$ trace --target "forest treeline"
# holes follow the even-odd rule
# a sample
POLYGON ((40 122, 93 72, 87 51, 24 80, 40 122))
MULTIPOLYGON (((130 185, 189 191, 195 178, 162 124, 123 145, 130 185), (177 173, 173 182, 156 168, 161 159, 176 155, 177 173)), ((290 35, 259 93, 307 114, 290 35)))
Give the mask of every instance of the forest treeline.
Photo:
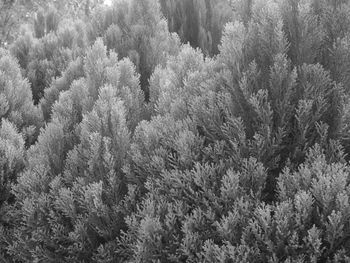
MULTIPOLYGON (((39 8, 43 3, 28 0, 24 13, 11 17, 27 23, 24 31, 14 23, 11 28, 15 27, 0 54, 0 262, 223 262, 282 262, 286 263, 319 262, 350 262, 350 70, 350 4, 348 0, 235 0, 228 1, 190 0, 115 0, 110 7, 99 1, 55 1, 46 8, 39 8)), ((7 11, 22 1, 1 0, 0 13, 7 11)), ((7 25, 0 15, 2 33, 7 25)))

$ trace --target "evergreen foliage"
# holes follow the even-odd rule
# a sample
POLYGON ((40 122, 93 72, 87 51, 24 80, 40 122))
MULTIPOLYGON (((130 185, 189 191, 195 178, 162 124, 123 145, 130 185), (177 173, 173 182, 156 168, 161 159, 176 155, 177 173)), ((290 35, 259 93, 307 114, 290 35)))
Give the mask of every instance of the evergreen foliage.
POLYGON ((37 11, 29 31, 18 37, 8 49, 0 49, 0 262, 215 262, 350 262, 350 213, 349 158, 350 150, 349 35, 349 1, 303 0, 199 1, 115 0, 111 7, 92 1, 76 1, 75 18, 63 19, 61 14, 70 4, 62 1, 62 9, 52 7, 37 11))
POLYGON ((146 100, 148 100, 148 81, 156 65, 165 63, 167 55, 172 55, 178 52, 179 41, 177 35, 169 33, 165 21, 162 17, 158 1, 148 0, 141 1, 137 0, 130 1, 122 0, 114 1, 112 8, 98 8, 92 15, 92 20, 88 30, 91 41, 99 37, 103 38, 107 46, 108 50, 114 50, 122 58, 127 56, 132 60, 140 74, 140 83, 143 91, 145 92, 146 100))
POLYGON ((41 122, 42 118, 41 112, 37 107, 33 105, 32 94, 27 80, 23 78, 17 61, 12 57, 8 51, 1 49, 0 52, 0 106, 0 113, 1 119, 6 118, 16 126, 23 134, 28 142, 33 141, 37 135, 42 124, 41 122))
POLYGON ((208 0, 202 1, 190 0, 186 1, 176 0, 161 0, 160 3, 164 14, 168 21, 169 30, 172 32, 177 32, 184 43, 188 42, 194 47, 200 47, 206 55, 218 54, 218 46, 220 42, 222 29, 225 24, 230 21, 234 13, 234 9, 230 9, 229 1, 225 0, 208 0))

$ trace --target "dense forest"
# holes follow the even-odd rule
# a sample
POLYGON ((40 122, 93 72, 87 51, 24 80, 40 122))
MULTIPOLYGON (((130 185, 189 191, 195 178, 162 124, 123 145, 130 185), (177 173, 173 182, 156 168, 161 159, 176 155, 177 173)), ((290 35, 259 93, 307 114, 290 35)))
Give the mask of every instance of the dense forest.
POLYGON ((49 263, 178 262, 265 263, 350 262, 350 0, 159 0, 114 0, 110 2, 98 0, 0 0, 0 263, 41 262, 49 263))

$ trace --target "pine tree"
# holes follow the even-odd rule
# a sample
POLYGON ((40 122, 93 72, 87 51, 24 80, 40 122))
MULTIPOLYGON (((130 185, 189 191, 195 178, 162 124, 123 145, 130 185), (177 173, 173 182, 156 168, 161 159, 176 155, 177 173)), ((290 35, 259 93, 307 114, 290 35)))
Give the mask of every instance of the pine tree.
POLYGON ((158 2, 153 0, 141 1, 136 0, 130 1, 121 0, 115 2, 112 9, 102 8, 96 9, 92 17, 89 34, 92 41, 99 37, 103 37, 108 50, 111 49, 117 52, 120 58, 129 57, 135 65, 140 75, 140 84, 145 94, 146 100, 148 102, 148 80, 157 65, 165 62, 168 55, 174 55, 178 51, 179 41, 177 36, 169 33, 166 23, 161 14, 158 2))
POLYGON ((10 212, 9 206, 13 203, 14 199, 13 195, 11 192, 11 187, 16 181, 18 174, 24 169, 25 163, 25 142, 22 134, 18 133, 17 128, 12 123, 5 119, 1 119, 0 138, 0 155, 1 159, 0 166, 0 229, 1 236, 0 241, 0 258, 4 258, 8 257, 6 249, 7 243, 7 239, 11 238, 11 225, 12 223, 8 215, 9 210, 10 212))
POLYGON ((65 91, 70 89, 72 84, 74 81, 84 77, 83 60, 79 56, 77 59, 69 63, 67 69, 63 72, 61 77, 57 78, 53 81, 49 87, 44 90, 44 96, 40 102, 41 109, 42 109, 45 120, 49 120, 51 116, 52 112, 52 108, 53 104, 57 101, 61 93, 65 91))
POLYGON ((228 1, 209 1, 211 0, 203 1, 198 1, 192 0, 184 2, 184 1, 164 0, 160 1, 161 9, 167 20, 169 29, 172 32, 176 32, 180 37, 183 43, 189 42, 193 48, 201 48, 203 53, 207 55, 213 55, 218 53, 218 47, 221 37, 222 29, 225 23, 231 20, 234 12, 230 7, 228 1))
POLYGON ((16 126, 19 131, 23 132, 27 142, 35 140, 42 124, 41 121, 42 117, 38 108, 33 105, 32 96, 28 81, 22 77, 18 63, 6 50, 0 50, 0 99, 1 103, 0 114, 0 118, 6 118, 16 126))
POLYGON ((188 45, 184 45, 178 55, 170 58, 168 60, 165 68, 158 67, 151 79, 150 84, 150 106, 153 107, 153 111, 160 115, 171 114, 176 119, 182 119, 187 117, 189 109, 188 105, 193 97, 198 95, 200 92, 200 85, 211 79, 215 72, 213 72, 212 63, 210 60, 204 61, 204 57, 201 51, 195 50, 188 45))

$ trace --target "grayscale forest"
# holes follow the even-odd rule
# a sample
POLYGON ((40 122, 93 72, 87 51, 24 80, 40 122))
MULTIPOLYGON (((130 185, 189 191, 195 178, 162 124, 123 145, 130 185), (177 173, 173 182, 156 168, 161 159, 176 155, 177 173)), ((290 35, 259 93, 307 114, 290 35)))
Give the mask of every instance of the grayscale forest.
POLYGON ((119 263, 182 263, 325 263, 350 262, 350 0, 0 0, 0 263, 119 263))

